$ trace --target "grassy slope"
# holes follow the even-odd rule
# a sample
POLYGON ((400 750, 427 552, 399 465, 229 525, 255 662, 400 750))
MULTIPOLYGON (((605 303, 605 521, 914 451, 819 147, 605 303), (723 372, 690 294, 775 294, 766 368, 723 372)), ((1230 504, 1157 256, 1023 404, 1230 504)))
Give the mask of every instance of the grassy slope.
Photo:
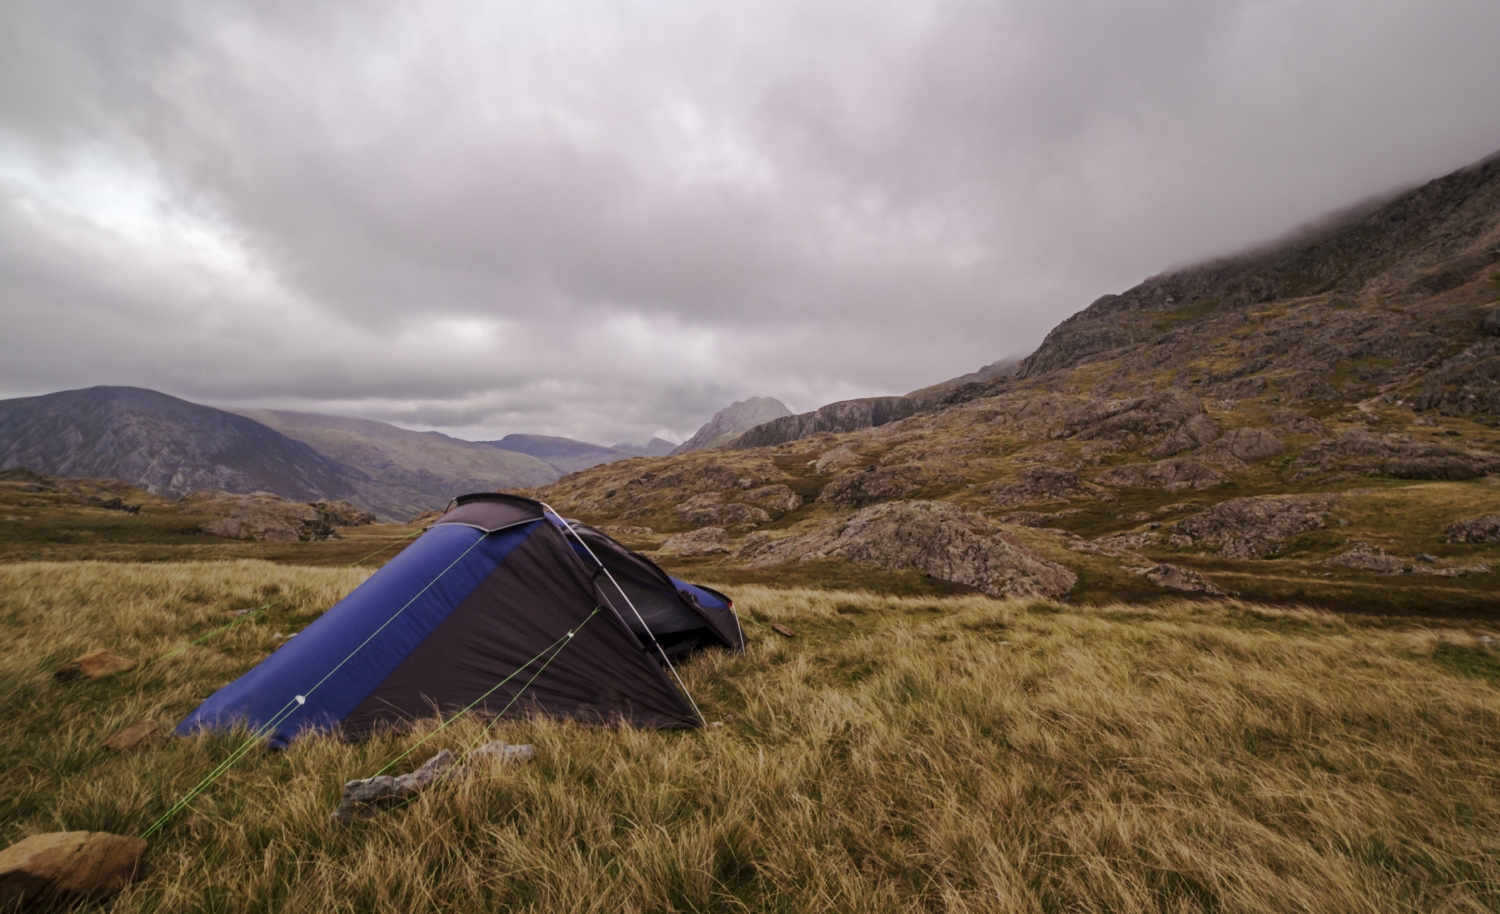
MULTIPOLYGON (((343 780, 372 774, 414 739, 408 735, 352 746, 312 738, 281 754, 254 753, 151 846, 145 878, 111 905, 114 911, 799 910, 1488 910, 1500 905, 1500 657, 1475 639, 1490 628, 1269 611, 1234 605, 1081 608, 957 597, 899 597, 744 586, 734 589, 752 643, 746 657, 702 656, 683 672, 708 714, 729 724, 696 733, 621 732, 515 721, 498 735, 539 745, 536 763, 485 772, 347 831, 326 822, 343 780), (795 628, 793 641, 769 633, 772 620, 795 628)), ((136 756, 111 755, 97 745, 113 729, 144 716, 168 725, 359 581, 365 572, 240 562, 142 565, 84 563, 0 565, 0 715, 14 724, 0 730, 0 840, 65 828, 137 832, 232 748, 233 739, 178 740, 136 756), (309 585, 312 589, 208 646, 110 681, 54 683, 53 665, 95 646, 146 659, 260 601, 309 585)), ((467 723, 440 734, 429 746, 460 746, 475 729, 467 723)))

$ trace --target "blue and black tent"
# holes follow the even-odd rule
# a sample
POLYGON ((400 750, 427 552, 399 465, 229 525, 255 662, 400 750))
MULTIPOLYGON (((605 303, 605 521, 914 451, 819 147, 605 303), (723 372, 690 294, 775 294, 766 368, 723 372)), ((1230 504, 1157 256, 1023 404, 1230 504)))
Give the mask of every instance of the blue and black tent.
POLYGON ((282 747, 307 730, 334 731, 354 740, 382 728, 403 726, 418 718, 463 711, 494 715, 504 709, 595 722, 658 728, 691 728, 701 722, 691 699, 674 682, 669 660, 708 646, 743 651, 743 637, 730 600, 719 592, 683 582, 595 529, 562 519, 536 500, 489 493, 463 496, 425 533, 349 595, 254 668, 210 697, 177 727, 178 735, 245 724, 282 747))

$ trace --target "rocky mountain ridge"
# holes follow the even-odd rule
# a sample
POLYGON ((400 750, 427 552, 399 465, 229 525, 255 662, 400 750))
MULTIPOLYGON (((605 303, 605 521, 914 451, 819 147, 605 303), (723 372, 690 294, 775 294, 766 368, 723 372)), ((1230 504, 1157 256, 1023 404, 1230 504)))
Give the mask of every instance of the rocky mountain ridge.
POLYGON ((770 397, 752 397, 742 401, 736 401, 718 412, 691 437, 672 451, 674 455, 721 446, 739 434, 763 423, 792 415, 791 411, 780 401, 770 397))
MULTIPOLYGON (((548 501, 593 523, 632 529, 643 548, 665 536, 701 530, 717 551, 681 561, 710 564, 722 578, 775 572, 809 562, 910 569, 992 593, 1048 592, 1042 561, 1076 574, 1073 597, 1094 600, 1179 592, 1226 592, 1335 606, 1495 608, 1500 590, 1487 576, 1500 560, 1500 535, 1478 542, 1463 531, 1500 529, 1500 329, 1500 159, 1492 158, 1276 247, 1156 277, 1118 296, 1107 296, 1061 324, 1018 370, 924 390, 927 399, 887 398, 885 414, 838 405, 747 430, 734 447, 587 471, 543 489, 548 501), (902 545, 881 517, 899 505, 938 504, 946 523, 991 546, 959 567, 902 545)), ((923 526, 897 510, 893 526, 923 526)))

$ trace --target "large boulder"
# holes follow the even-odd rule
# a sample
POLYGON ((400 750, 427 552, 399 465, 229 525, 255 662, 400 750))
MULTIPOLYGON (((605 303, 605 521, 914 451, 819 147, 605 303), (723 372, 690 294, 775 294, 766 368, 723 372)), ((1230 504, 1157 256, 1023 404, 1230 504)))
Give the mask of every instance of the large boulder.
POLYGON ((1281 454, 1286 451, 1286 446, 1270 431, 1265 429, 1242 428, 1235 429, 1228 433, 1216 443, 1216 448, 1221 448, 1238 459, 1247 462, 1253 462, 1281 454))
POLYGON ((147 845, 143 839, 98 832, 75 831, 34 835, 0 851, 0 907, 10 908, 59 903, 64 904, 103 900, 118 892, 136 876, 147 845))
POLYGON ((767 567, 782 563, 833 557, 889 569, 918 569, 936 578, 976 588, 987 595, 998 597, 1028 596, 1063 597, 1074 587, 1078 577, 1067 568, 1046 559, 1021 543, 1013 534, 977 514, 945 502, 911 501, 878 504, 864 509, 846 519, 830 523, 805 534, 777 540, 759 537, 740 552, 755 567, 767 567))
POLYGON ((837 476, 824 487, 818 497, 818 501, 849 508, 860 508, 880 502, 896 500, 912 494, 927 484, 928 478, 918 466, 900 465, 892 467, 870 467, 862 471, 852 471, 837 476))
POLYGON ((1286 538, 1322 527, 1329 512, 1339 499, 1334 495, 1271 495, 1231 499, 1179 521, 1175 526, 1177 535, 1187 537, 1193 544, 1215 547, 1223 556, 1231 558, 1259 558, 1274 554, 1286 538))
POLYGON ((676 506, 676 512, 686 524, 698 526, 733 526, 748 527, 771 520, 770 514, 760 507, 734 502, 726 502, 721 493, 704 493, 692 497, 676 506))

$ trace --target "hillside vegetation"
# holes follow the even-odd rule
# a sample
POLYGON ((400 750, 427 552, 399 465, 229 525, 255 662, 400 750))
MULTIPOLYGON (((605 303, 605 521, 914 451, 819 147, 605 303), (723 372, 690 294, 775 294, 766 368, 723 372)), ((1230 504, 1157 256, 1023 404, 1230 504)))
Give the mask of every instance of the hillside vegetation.
MULTIPOLYGON (((1236 603, 1080 609, 1045 601, 913 598, 744 586, 734 591, 752 642, 745 657, 705 654, 682 671, 715 727, 687 733, 621 731, 517 720, 500 723, 495 735, 539 747, 535 763, 490 769, 346 830, 327 821, 343 781, 373 773, 417 738, 406 734, 352 746, 313 737, 282 753, 252 753, 151 843, 144 877, 110 906, 126 911, 616 911, 1217 910, 1260 911, 1489 910, 1500 904, 1500 656, 1478 639, 1495 629, 1273 611, 1236 603), (795 639, 771 633, 769 623, 792 627, 795 639)), ((239 737, 177 739, 139 754, 110 754, 99 743, 116 728, 145 717, 168 726, 356 584, 365 573, 245 562, 145 565, 84 563, 0 565, 0 713, 13 724, 0 733, 0 839, 65 828, 137 833, 235 746, 239 737), (54 682, 50 670, 79 652, 101 646, 147 661, 247 608, 303 589, 280 607, 207 644, 107 681, 54 682)), ((472 721, 444 730, 423 749, 460 748, 477 734, 472 721)))

